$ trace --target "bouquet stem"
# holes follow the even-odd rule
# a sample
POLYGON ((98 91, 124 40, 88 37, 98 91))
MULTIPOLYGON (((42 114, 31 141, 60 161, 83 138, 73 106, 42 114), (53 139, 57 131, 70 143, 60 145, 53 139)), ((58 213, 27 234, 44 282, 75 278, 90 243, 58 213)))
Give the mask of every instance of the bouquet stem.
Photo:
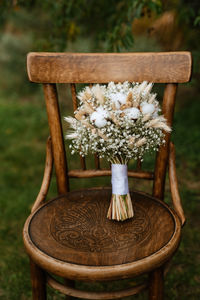
POLYGON ((108 219, 113 219, 119 221, 123 221, 134 216, 134 215, 131 198, 129 193, 125 195, 120 195, 112 194, 111 201, 108 211, 107 215, 108 219))
POLYGON ((125 164, 119 163, 115 163, 113 164, 112 165, 112 193, 111 202, 108 211, 107 216, 110 220, 111 219, 119 221, 123 221, 129 218, 133 217, 134 213, 133 210, 132 203, 129 191, 128 184, 127 165, 125 164))

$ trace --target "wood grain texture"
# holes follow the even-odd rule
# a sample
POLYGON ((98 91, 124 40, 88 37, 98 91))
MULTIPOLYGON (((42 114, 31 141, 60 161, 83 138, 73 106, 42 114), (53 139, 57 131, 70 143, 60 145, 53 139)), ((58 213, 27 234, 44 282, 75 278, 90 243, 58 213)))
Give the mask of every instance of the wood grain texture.
POLYGON ((95 167, 98 171, 100 168, 100 162, 99 158, 97 154, 94 154, 94 157, 95 167))
POLYGON ((46 294, 46 275, 44 271, 31 260, 30 261, 31 278, 32 290, 32 299, 35 300, 45 300, 47 299, 46 294))
POLYGON ((149 278, 149 300, 163 300, 164 298, 164 282, 163 267, 162 267, 160 268, 159 268, 150 273, 149 278))
MULTIPOLYGON (((179 246, 181 234, 181 222, 184 223, 184 216, 178 192, 178 186, 175 167, 175 157, 174 148, 170 144, 170 134, 166 134, 166 145, 161 147, 156 159, 155 173, 141 171, 141 162, 138 161, 136 171, 129 171, 128 176, 137 178, 154 180, 153 191, 153 197, 144 193, 136 192, 131 193, 135 212, 134 218, 123 222, 111 221, 106 218, 112 190, 108 188, 96 188, 79 191, 69 192, 69 177, 76 178, 86 178, 111 175, 111 171, 106 169, 100 169, 98 157, 95 156, 95 170, 86 170, 85 159, 81 159, 81 170, 68 170, 65 151, 59 108, 56 83, 70 83, 74 110, 77 110, 76 83, 88 83, 90 87, 95 83, 134 81, 141 82, 145 80, 157 83, 167 83, 164 93, 163 104, 163 112, 169 125, 172 125, 177 83, 188 82, 191 76, 191 54, 187 52, 161 52, 159 53, 37 53, 30 53, 27 58, 27 68, 30 81, 43 83, 48 119, 52 141, 52 149, 55 166, 58 192, 61 196, 41 205, 47 193, 50 180, 52 157, 49 147, 50 159, 47 159, 44 179, 41 190, 33 208, 33 212, 26 221, 23 233, 25 248, 32 261, 31 269, 34 299, 46 300, 46 282, 45 271, 65 278, 66 282, 73 280, 96 281, 116 280, 134 277, 146 273, 151 273, 149 279, 149 300, 161 300, 163 296, 163 266, 170 261, 173 255, 179 246), (163 199, 166 171, 168 162, 171 191, 174 207, 178 214, 159 199, 163 199)), ((67 295, 91 299, 112 299, 131 295, 143 289, 144 285, 124 291, 98 294, 78 291, 68 284, 64 286, 48 276, 48 284, 67 295)))
POLYGON ((169 209, 167 205, 143 193, 133 193, 132 198, 134 202, 136 214, 134 218, 123 222, 111 221, 106 218, 107 209, 110 201, 111 189, 107 188, 99 188, 80 192, 78 197, 77 191, 69 193, 65 196, 57 198, 44 205, 33 214, 26 223, 24 231, 24 241, 29 255, 35 259, 37 263, 49 271, 61 276, 79 280, 106 280, 127 278, 147 272, 154 268, 159 266, 167 261, 178 247, 180 239, 180 230, 181 226, 179 218, 169 209))
POLYGON ((178 186, 178 182, 176 173, 175 156, 175 147, 173 143, 171 142, 170 141, 170 145, 169 164, 169 176, 171 193, 173 205, 175 210, 180 218, 183 227, 183 224, 184 226, 186 220, 185 217, 181 202, 181 199, 179 193, 178 186))
POLYGON ((56 174, 58 193, 63 194, 69 191, 69 185, 67 173, 67 164, 64 144, 62 126, 61 127, 60 113, 58 104, 58 100, 56 86, 55 84, 44 84, 43 86, 44 90, 48 120, 50 129, 50 133, 52 140, 52 145, 55 167, 56 174))
POLYGON ((138 159, 137 161, 137 165, 136 169, 137 171, 141 171, 142 165, 141 159, 138 159))
MULTIPOLYGON (((161 146, 158 153, 157 154, 156 158, 156 162, 154 174, 153 195, 153 196, 163 200, 164 197, 164 191, 166 175, 166 171, 168 162, 169 152, 169 145, 170 141, 171 133, 166 133, 165 136, 165 144, 161 146)), ((177 84, 167 84, 164 91, 163 101, 162 108, 162 112, 167 121, 167 124, 171 127, 172 127, 174 111, 176 94, 177 88, 177 84)))
MULTIPOLYGON (((72 99, 73 105, 73 109, 75 112, 78 106, 77 105, 76 89, 76 85, 73 83, 70 84, 71 90, 72 99)), ((87 169, 86 168, 86 162, 84 157, 80 156, 80 163, 83 170, 87 169)))
POLYGON ((70 85, 72 98, 73 106, 73 110, 76 111, 78 106, 77 105, 76 89, 76 87, 74 83, 71 83, 70 85))
POLYGON ((125 222, 110 221, 106 218, 111 196, 111 190, 103 190, 91 190, 80 192, 72 192, 68 195, 50 202, 40 210, 35 215, 31 222, 29 230, 31 238, 37 247, 49 255, 64 261, 78 264, 91 265, 117 265, 141 259, 152 254, 160 249, 167 244, 174 232, 174 223, 173 219, 167 210, 161 205, 147 197, 132 194, 135 210, 135 217, 125 222))
POLYGON ((47 140, 46 151, 46 159, 44 173, 43 179, 42 183, 41 188, 37 197, 32 207, 31 212, 34 212, 42 203, 46 198, 49 188, 51 179, 53 164, 53 160, 52 145, 50 136, 47 140))
POLYGON ((150 82, 161 83, 168 83, 189 82, 191 75, 191 66, 192 62, 190 52, 163 52, 157 53, 151 52, 153 53, 29 53, 27 59, 27 67, 29 80, 33 82, 44 83, 105 83, 110 81, 119 82, 127 81, 134 82, 132 81, 141 82, 145 80, 150 82))
POLYGON ((48 285, 66 295, 84 299, 117 299, 137 294, 143 290, 147 288, 146 282, 128 289, 115 291, 103 292, 93 292, 78 290, 69 286, 65 286, 60 283, 50 276, 48 274, 47 279, 47 281, 48 285))
MULTIPOLYGON (((111 170, 109 169, 98 169, 80 170, 77 169, 73 170, 69 170, 68 173, 69 177, 74 178, 88 178, 104 176, 111 176, 111 170)), ((136 171, 128 171, 128 176, 140 179, 144 179, 153 180, 154 176, 153 172, 141 171, 142 172, 136 171)))

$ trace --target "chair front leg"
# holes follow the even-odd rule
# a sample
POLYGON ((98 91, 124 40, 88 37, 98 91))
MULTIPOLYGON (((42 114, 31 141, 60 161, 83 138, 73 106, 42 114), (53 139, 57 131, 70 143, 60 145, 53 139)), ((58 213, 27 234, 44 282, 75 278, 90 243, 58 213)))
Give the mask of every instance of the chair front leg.
POLYGON ((46 300, 46 276, 44 271, 39 267, 31 260, 30 261, 31 276, 32 290, 32 299, 35 300, 46 300))
POLYGON ((164 280, 163 267, 161 267, 153 271, 149 274, 149 300, 163 300, 164 298, 164 280))

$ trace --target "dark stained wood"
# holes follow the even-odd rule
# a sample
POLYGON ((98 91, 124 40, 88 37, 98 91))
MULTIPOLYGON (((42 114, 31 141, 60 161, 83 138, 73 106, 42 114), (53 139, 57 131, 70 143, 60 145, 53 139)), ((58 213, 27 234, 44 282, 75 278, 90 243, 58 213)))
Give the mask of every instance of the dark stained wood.
POLYGON ((47 140, 46 151, 46 158, 44 174, 42 183, 41 188, 37 197, 32 207, 31 212, 35 211, 42 203, 46 198, 49 189, 51 178, 53 165, 53 161, 52 146, 51 139, 50 136, 47 140))
POLYGON ((141 170, 142 164, 141 160, 139 159, 138 158, 137 163, 136 170, 139 171, 141 170))
POLYGON ((152 272, 149 277, 149 300, 163 300, 164 298, 164 280, 163 273, 163 269, 162 267, 152 272))
POLYGON ((111 196, 111 189, 93 189, 80 192, 73 192, 49 202, 39 210, 37 212, 32 219, 29 230, 31 239, 35 245, 45 253, 62 261, 84 265, 93 265, 97 266, 108 265, 117 265, 139 260, 156 252, 167 244, 175 231, 173 218, 167 209, 152 198, 135 193, 131 194, 134 205, 135 214, 134 218, 124 222, 111 221, 106 218, 111 196))
POLYGON ((49 272, 61 276, 74 280, 84 280, 88 281, 101 280, 115 280, 133 277, 153 270, 166 263, 171 257, 179 245, 181 230, 181 224, 177 215, 163 202, 143 193, 135 193, 131 194, 136 208, 136 213, 134 218, 123 222, 111 221, 106 218, 107 209, 109 204, 111 193, 111 189, 107 188, 96 188, 80 192, 76 191, 68 193, 64 196, 59 197, 45 204, 29 217, 24 228, 24 241, 26 249, 30 257, 39 265, 49 272))
MULTIPOLYGON (((71 85, 70 83, 71 89, 72 98, 73 106, 73 107, 74 112, 77 108, 77 102, 76 91, 76 87, 74 83, 72 83, 71 85)), ((80 161, 82 169, 84 170, 86 169, 86 165, 85 158, 81 156, 80 157, 80 161)))
POLYGON ((132 82, 134 81, 139 82, 146 80, 150 82, 161 83, 168 83, 189 82, 191 75, 191 54, 188 52, 163 52, 157 53, 151 52, 153 53, 29 53, 27 60, 27 65, 29 80, 34 82, 43 83, 100 83, 112 81, 117 82, 122 82, 126 80, 132 82))
MULTIPOLYGON (((164 197, 164 190, 166 174, 169 152, 170 133, 166 133, 165 136, 165 141, 166 141, 165 145, 161 146, 159 151, 157 154, 156 161, 154 182, 153 189, 153 196, 158 197, 156 198, 163 199, 164 197)), ((177 84, 167 84, 165 88, 163 100, 162 110, 163 114, 167 120, 167 124, 172 127, 174 109, 175 105, 175 100, 177 88, 177 84)))
POLYGON ((95 154, 94 157, 95 163, 95 167, 96 169, 100 169, 100 162, 99 158, 97 154, 95 154))
POLYGON ((146 282, 128 289, 115 291, 103 292, 93 292, 78 290, 69 286, 65 286, 60 283, 50 276, 48 274, 47 279, 47 281, 48 285, 66 295, 84 299, 117 299, 137 294, 143 290, 147 288, 146 282))
MULTIPOLYGON (((71 289, 75 288, 75 281, 73 280, 71 280, 64 278, 64 286, 66 287, 73 288, 71 289)), ((71 300, 75 298, 71 297, 71 295, 66 295, 65 298, 65 300, 71 300)), ((48 283, 48 274, 47 276, 47 285, 48 283)))
POLYGON ((43 270, 39 267, 31 260, 30 261, 31 276, 32 292, 32 299, 35 300, 46 300, 46 276, 44 270, 43 270))
POLYGON ((72 98, 73 105, 73 109, 75 112, 77 108, 77 104, 76 91, 76 87, 74 83, 72 83, 71 85, 70 83, 72 98))
MULTIPOLYGON (((95 168, 98 169, 100 169, 100 161, 98 156, 96 152, 94 155, 95 168)), ((93 85, 93 83, 90 83, 89 86, 91 89, 93 85)))
POLYGON ((86 170, 86 165, 85 158, 81 156, 80 157, 80 161, 82 169, 82 170, 86 170))
POLYGON ((27 68, 30 81, 43 83, 52 144, 52 153, 49 141, 45 172, 41 190, 24 227, 23 236, 25 248, 32 261, 31 268, 33 291, 33 299, 46 300, 46 271, 65 278, 65 286, 57 282, 48 275, 48 284, 66 295, 90 299, 113 299, 132 295, 146 287, 145 283, 127 290, 114 292, 90 293, 76 290, 71 284, 72 280, 95 281, 118 280, 129 278, 149 273, 149 300, 163 300, 163 267, 169 262, 179 246, 181 235, 181 225, 185 220, 179 196, 175 165, 175 154, 173 144, 170 145, 170 134, 166 134, 166 145, 160 149, 156 159, 156 165, 154 173, 141 170, 141 164, 138 160, 136 171, 127 171, 130 177, 154 180, 153 191, 153 197, 137 191, 131 193, 135 214, 133 218, 123 222, 111 221, 106 218, 111 195, 111 188, 95 188, 69 192, 69 177, 76 178, 86 178, 111 175, 111 170, 100 169, 99 160, 95 155, 95 170, 86 170, 85 159, 81 158, 81 164, 82 170, 68 170, 67 165, 56 87, 56 83, 70 83, 74 110, 77 110, 76 83, 99 83, 133 81, 141 82, 145 80, 157 83, 167 83, 164 94, 163 105, 163 113, 171 127, 173 116, 177 83, 189 81, 191 76, 191 54, 187 52, 163 52, 159 53, 36 53, 29 53, 27 60, 27 68), (65 194, 46 203, 42 204, 47 195, 53 158, 54 158, 58 190, 58 194, 65 194), (177 214, 159 199, 163 199, 166 171, 168 162, 170 183, 173 204, 177 214))
POLYGON ((52 146, 54 158, 55 167, 57 183, 58 192, 59 194, 63 194, 69 191, 69 186, 67 172, 67 164, 64 144, 63 137, 63 135, 61 123, 58 102, 57 92, 55 84, 43 84, 44 90, 45 97, 48 120, 50 129, 50 133, 52 140, 52 146))
MULTIPOLYGON (((109 169, 104 169, 98 170, 94 169, 86 170, 80 170, 76 169, 78 170, 69 170, 68 173, 69 177, 76 178, 86 178, 104 176, 111 176, 111 170, 109 169)), ((151 172, 143 171, 140 172, 136 171, 128 171, 128 175, 129 177, 133 177, 141 179, 146 179, 153 180, 154 176, 155 175, 151 172)))
POLYGON ((169 164, 169 172, 170 186, 172 198, 173 205, 175 210, 180 218, 182 225, 182 227, 185 223, 185 217, 181 202, 181 201, 178 188, 178 182, 176 173, 175 158, 175 147, 173 143, 171 141, 170 143, 170 147, 169 164))
POLYGON ((86 164, 85 157, 82 157, 80 154, 80 161, 82 169, 82 170, 86 170, 86 164))

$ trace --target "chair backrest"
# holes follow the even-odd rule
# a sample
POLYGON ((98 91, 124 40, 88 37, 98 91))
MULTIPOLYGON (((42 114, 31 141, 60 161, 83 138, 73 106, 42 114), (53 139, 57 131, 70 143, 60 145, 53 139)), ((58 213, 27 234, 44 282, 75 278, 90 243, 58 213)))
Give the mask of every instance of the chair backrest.
MULTIPOLYGON (((177 84, 190 81, 192 60, 190 52, 162 52, 160 53, 29 53, 27 59, 27 68, 30 81, 43 84, 51 138, 52 138, 52 143, 55 167, 57 181, 58 193, 62 194, 69 191, 69 177, 86 177, 110 175, 110 170, 104 170, 100 169, 99 159, 95 155, 95 170, 86 170, 85 158, 80 157, 82 170, 68 170, 60 116, 57 91, 56 86, 57 83, 70 83, 74 110, 77 108, 76 91, 76 83, 83 83, 91 84, 95 83, 122 82, 126 81, 133 82, 141 82, 145 80, 149 82, 166 84, 163 97, 162 112, 166 118, 170 127, 172 124, 177 84)), ((154 172, 143 172, 139 161, 137 171, 129 171, 129 176, 153 180, 153 195, 158 198, 162 199, 164 194, 164 188, 169 149, 170 133, 166 134, 166 141, 165 146, 161 146, 157 154, 154 172)))

